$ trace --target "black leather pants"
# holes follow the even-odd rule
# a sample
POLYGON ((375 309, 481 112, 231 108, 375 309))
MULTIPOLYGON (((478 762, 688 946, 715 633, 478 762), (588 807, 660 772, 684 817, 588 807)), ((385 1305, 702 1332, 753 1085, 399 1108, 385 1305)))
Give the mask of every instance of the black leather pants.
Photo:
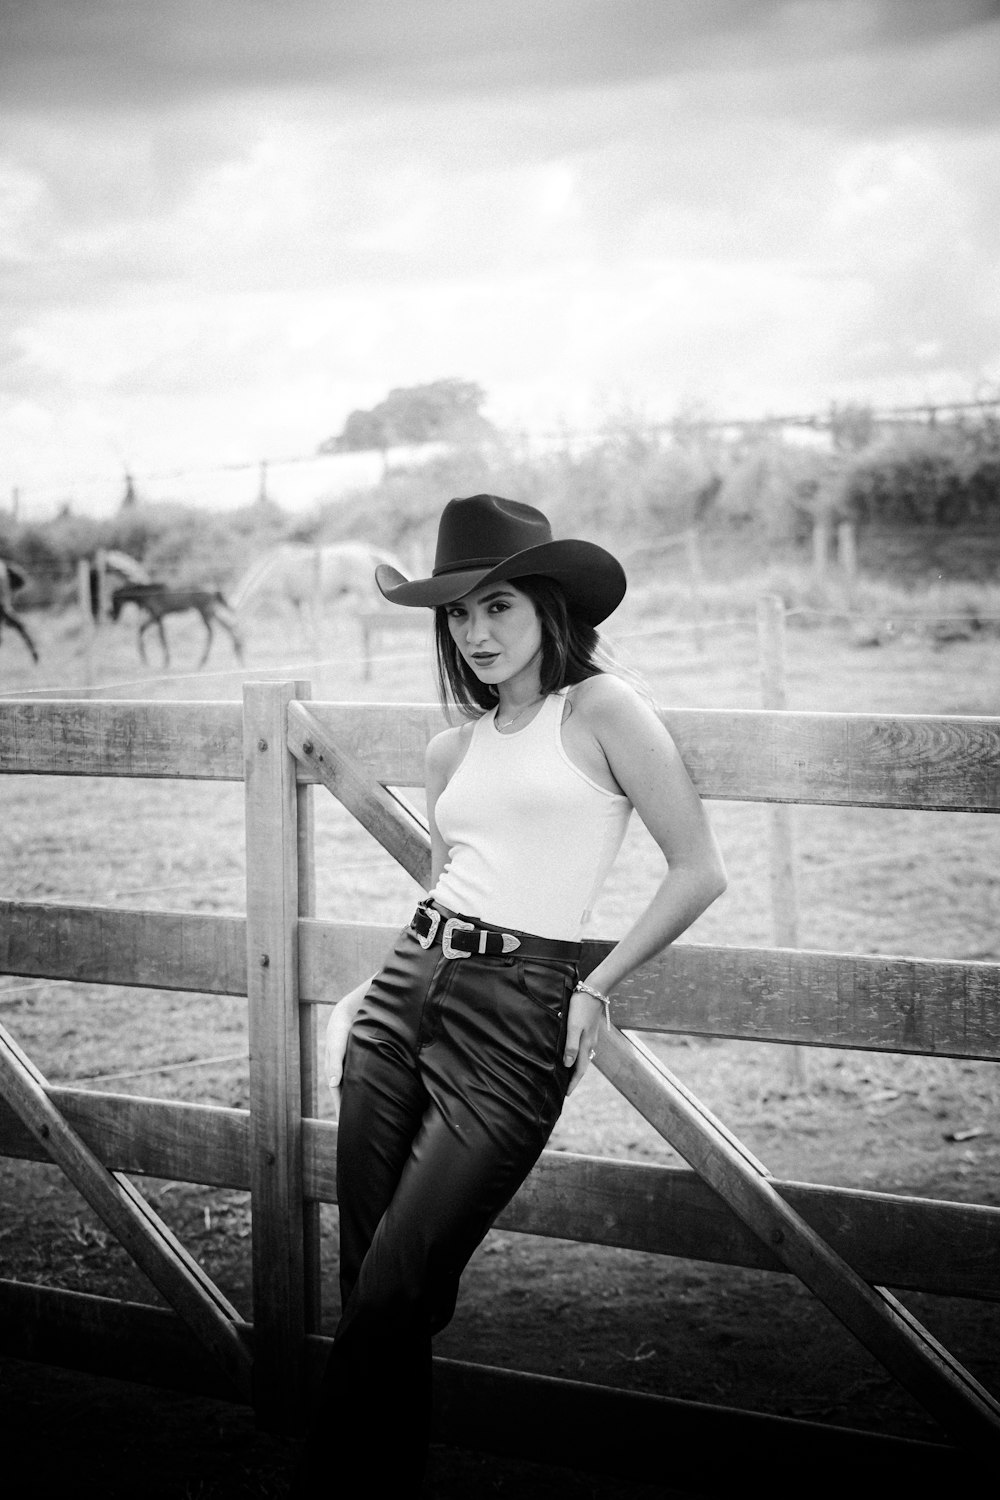
POLYGON ((319 1413, 307 1448, 321 1456, 326 1483, 345 1496, 385 1492, 399 1496, 417 1495, 426 1461, 431 1407, 431 1338, 453 1315, 461 1273, 497 1215, 518 1189, 539 1156, 560 1114, 571 1073, 561 1062, 576 965, 565 959, 471 956, 445 959, 438 944, 425 951, 407 929, 372 985, 352 1028, 346 1060, 339 1123, 337 1175, 340 1213, 342 1315, 323 1382, 319 1413))

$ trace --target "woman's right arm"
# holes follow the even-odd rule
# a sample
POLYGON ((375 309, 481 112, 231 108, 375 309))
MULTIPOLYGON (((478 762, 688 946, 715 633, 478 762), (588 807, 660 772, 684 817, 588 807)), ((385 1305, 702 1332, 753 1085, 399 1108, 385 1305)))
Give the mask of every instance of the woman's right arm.
POLYGON ((449 851, 438 829, 436 819, 436 804, 462 756, 468 737, 461 728, 457 727, 440 732, 428 743, 425 754, 425 780, 426 810, 431 842, 431 868, 429 890, 433 890, 447 860, 449 851))

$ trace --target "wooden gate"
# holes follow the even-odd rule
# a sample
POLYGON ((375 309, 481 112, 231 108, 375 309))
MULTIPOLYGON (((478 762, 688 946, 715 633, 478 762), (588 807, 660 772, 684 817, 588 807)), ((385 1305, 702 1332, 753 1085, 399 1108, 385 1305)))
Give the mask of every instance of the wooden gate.
MULTIPOLYGON (((318 1329, 318 1203, 334 1201, 334 1124, 316 1118, 316 1012, 322 996, 345 991, 377 966, 394 936, 387 926, 320 921, 311 916, 307 785, 324 784, 415 879, 426 884, 430 861, 426 829, 394 792, 422 782, 424 745, 441 720, 432 706, 310 704, 305 684, 248 684, 242 704, 0 701, 0 772, 244 780, 246 804, 247 909, 244 918, 0 901, 0 973, 248 996, 251 1097, 248 1112, 51 1087, 5 1032, 0 1039, 0 1153, 57 1161, 163 1294, 173 1312, 8 1282, 0 1283, 0 1352, 145 1378, 252 1401, 263 1424, 290 1429, 327 1345, 318 1329), (250 1189, 252 1206, 253 1319, 246 1324, 135 1190, 126 1173, 250 1189)), ((995 1298, 1000 1294, 1000 1209, 777 1182, 644 1046, 637 1033, 659 1031, 996 1060, 1000 1054, 1000 965, 678 944, 619 987, 596 1064, 690 1165, 690 1170, 547 1153, 499 1222, 504 1228, 796 1274, 941 1423, 944 1442, 927 1444, 437 1361, 436 1418, 440 1437, 565 1463, 578 1461, 580 1420, 587 1421, 589 1463, 654 1478, 669 1453, 671 1483, 710 1484, 737 1445, 743 1463, 765 1454, 772 1475, 781 1456, 851 1466, 954 1475, 967 1457, 1000 1453, 1000 1406, 915 1320, 886 1287, 995 1298)), ((701 794, 709 799, 1000 812, 1000 719, 668 710, 662 713, 701 794)), ((610 943, 588 942, 583 969, 594 967, 610 943)))

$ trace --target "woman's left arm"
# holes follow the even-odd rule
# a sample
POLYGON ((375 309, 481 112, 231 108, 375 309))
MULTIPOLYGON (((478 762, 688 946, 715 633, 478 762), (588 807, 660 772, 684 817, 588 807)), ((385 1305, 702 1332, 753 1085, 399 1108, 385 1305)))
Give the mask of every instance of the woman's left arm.
POLYGON ((664 856, 668 870, 647 906, 615 947, 589 976, 595 987, 608 992, 637 967, 675 940, 727 888, 723 859, 703 805, 673 741, 655 711, 621 680, 605 675, 598 691, 589 694, 583 706, 587 724, 605 754, 613 775, 664 856))
MULTIPOLYGON (((588 974, 586 982, 606 995, 640 965, 674 941, 726 888, 726 874, 721 854, 703 805, 672 739, 653 708, 620 679, 607 675, 590 680, 574 705, 603 752, 614 777, 663 854, 668 869, 649 902, 609 954, 588 974)), ((577 993, 571 1012, 565 1062, 578 1065, 573 1087, 594 1039, 600 1013, 591 997, 577 993)))

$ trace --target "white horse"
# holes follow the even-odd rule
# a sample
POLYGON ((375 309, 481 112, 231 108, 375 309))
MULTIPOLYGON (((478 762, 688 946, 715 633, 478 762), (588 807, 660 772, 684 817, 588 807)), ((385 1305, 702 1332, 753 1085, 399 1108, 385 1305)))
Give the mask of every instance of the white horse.
POLYGON ((383 562, 401 569, 399 561, 386 551, 360 540, 321 545, 285 543, 271 550, 252 565, 229 593, 232 609, 242 612, 255 600, 265 596, 291 604, 299 615, 329 605, 345 607, 357 616, 381 603, 374 579, 375 568, 383 562))
POLYGON ((104 554, 104 564, 106 571, 116 574, 125 582, 132 583, 148 583, 153 581, 147 569, 139 562, 129 554, 115 549, 107 549, 104 554))

